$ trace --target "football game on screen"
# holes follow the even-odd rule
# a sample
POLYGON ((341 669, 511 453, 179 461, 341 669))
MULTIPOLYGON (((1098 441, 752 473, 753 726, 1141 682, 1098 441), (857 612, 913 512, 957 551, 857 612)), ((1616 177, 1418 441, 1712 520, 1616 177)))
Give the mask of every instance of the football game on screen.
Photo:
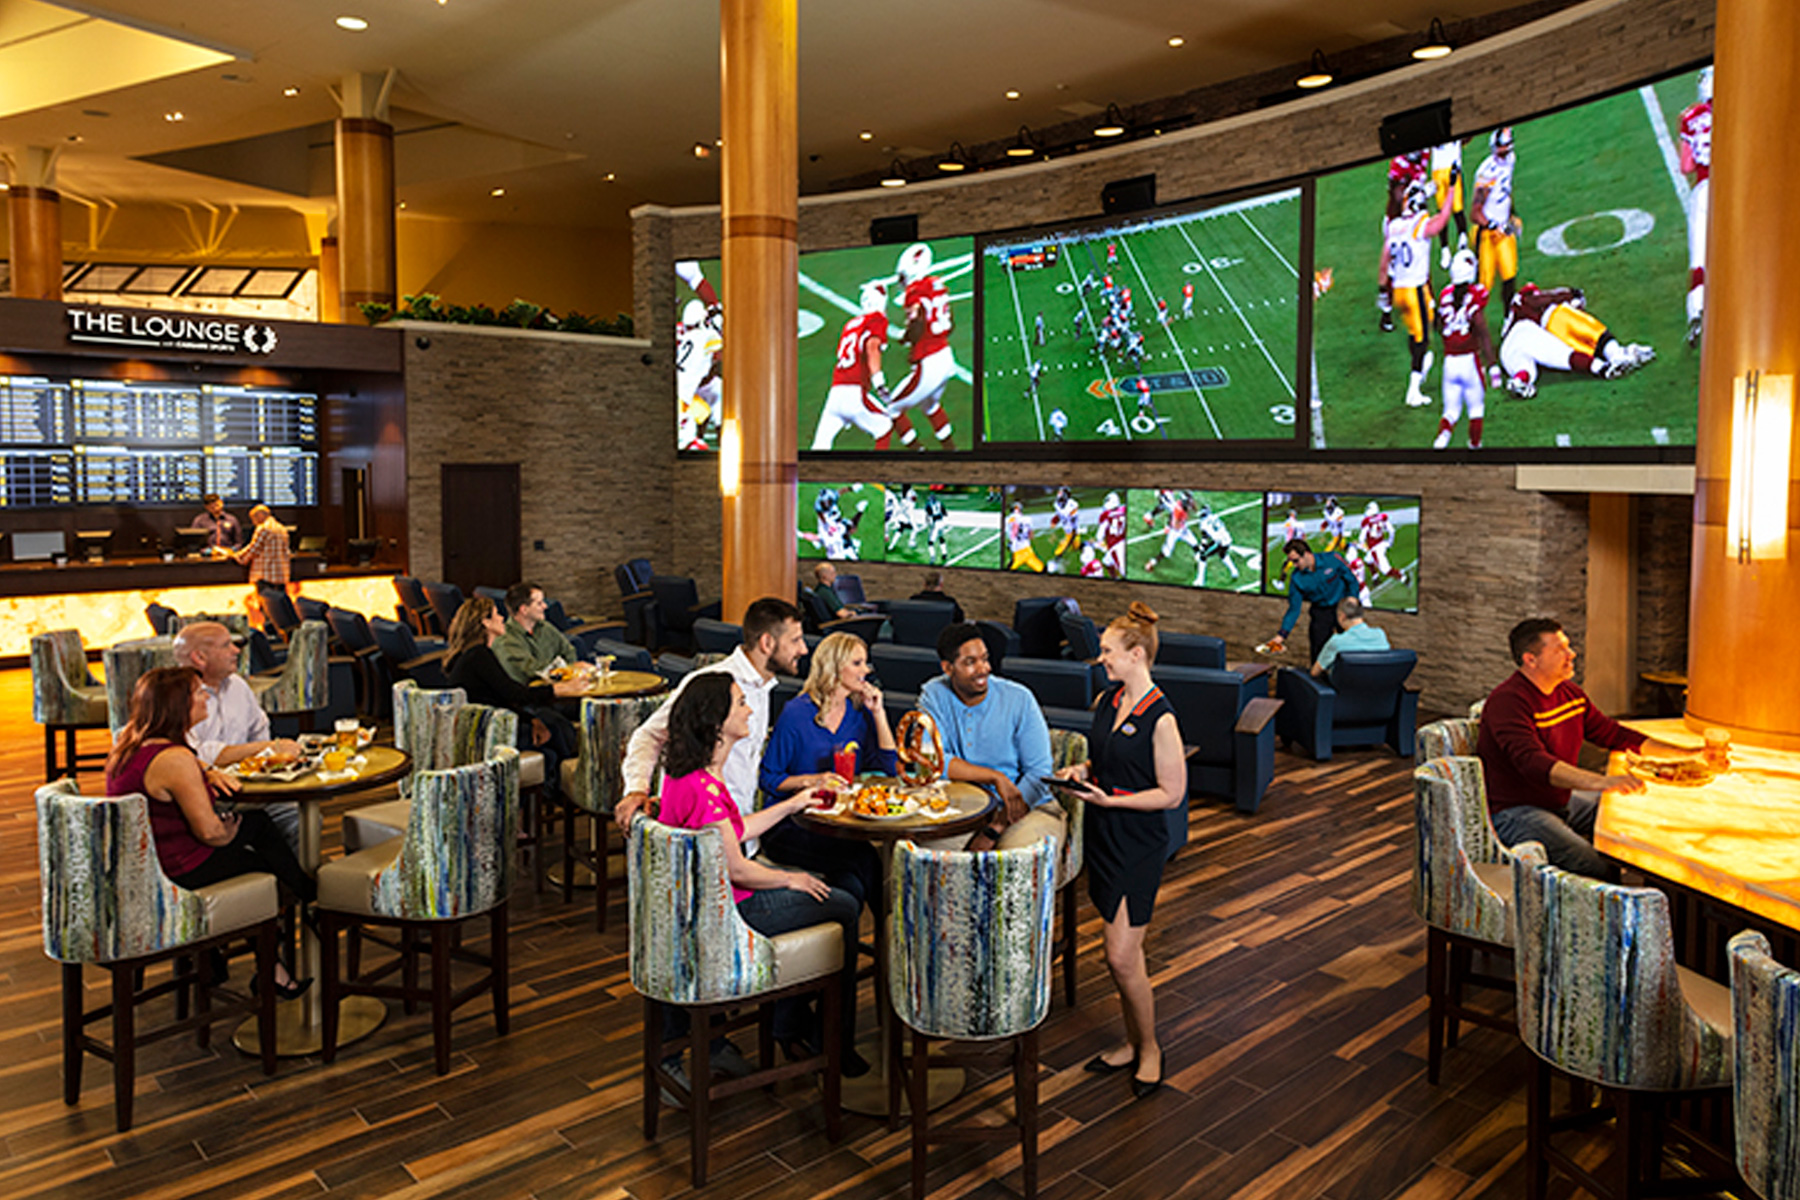
POLYGON ((798 444, 802 450, 968 450, 973 445, 973 240, 952 238, 901 245, 868 246, 803 254, 798 260, 798 444))
POLYGON ((1173 488, 1129 489, 1126 500, 1130 517, 1123 552, 1130 580, 1252 593, 1262 590, 1262 553, 1263 497, 1261 493, 1173 488))
POLYGON ((1083 441, 1280 439, 1293 437, 1299 284, 1300 192, 1292 189, 1196 211, 994 238, 982 247, 984 439, 996 443, 1083 441))
POLYGON ((1008 485, 1002 497, 1002 555, 998 565, 1009 570, 1099 578, 1124 579, 1123 530, 1127 520, 1122 488, 1008 485))
POLYGON ((1694 443, 1711 147, 1710 67, 1434 148, 1318 178, 1313 324, 1314 448, 1684 447, 1694 443))
POLYGON ((1264 592, 1286 597, 1289 572, 1284 547, 1294 538, 1303 538, 1316 553, 1334 553, 1343 559, 1360 584, 1359 597, 1367 607, 1392 611, 1417 612, 1418 598, 1420 501, 1418 497, 1354 495, 1347 493, 1299 493, 1269 492, 1265 499, 1264 592))
POLYGON ((681 260, 675 263, 677 321, 675 331, 676 430, 677 450, 717 451, 721 417, 721 381, 723 333, 721 259, 681 260))
POLYGON ((905 483, 883 484, 883 556, 887 562, 937 566, 992 568, 1001 534, 999 529, 1000 489, 983 485, 949 485, 905 483))
POLYGON ((796 547, 798 557, 843 562, 878 562, 883 560, 882 489, 879 485, 855 483, 799 483, 798 488, 796 547))

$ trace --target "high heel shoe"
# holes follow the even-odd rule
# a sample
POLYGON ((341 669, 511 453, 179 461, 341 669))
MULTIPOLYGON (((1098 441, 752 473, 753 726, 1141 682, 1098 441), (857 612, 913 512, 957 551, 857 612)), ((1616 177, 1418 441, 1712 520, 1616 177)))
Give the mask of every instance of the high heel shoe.
POLYGON ((1103 1075, 1107 1075, 1128 1069, 1135 1071, 1139 1057, 1135 1053, 1129 1062, 1116 1064, 1107 1062, 1103 1054, 1095 1056, 1084 1065, 1084 1071, 1103 1075))
MULTIPOLYGON (((275 995, 279 1000, 288 1001, 297 999, 304 995, 313 983, 312 978, 298 979, 291 978, 287 984, 272 982, 275 995)), ((259 976, 251 979, 252 994, 259 993, 261 980, 259 976)))

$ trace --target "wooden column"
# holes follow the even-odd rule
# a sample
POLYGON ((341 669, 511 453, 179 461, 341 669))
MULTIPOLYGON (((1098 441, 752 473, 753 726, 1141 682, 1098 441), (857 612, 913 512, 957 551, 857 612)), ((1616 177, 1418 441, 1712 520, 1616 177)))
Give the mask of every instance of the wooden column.
POLYGON ((1688 725, 1728 727, 1743 741, 1800 750, 1800 564, 1794 526, 1800 519, 1800 487, 1790 464, 1787 553, 1779 560, 1739 563, 1725 538, 1731 472, 1733 379, 1754 369, 1771 374, 1800 374, 1800 240, 1770 234, 1767 218, 1800 188, 1800 146, 1792 137, 1770 136, 1800 110, 1800 7, 1791 0, 1717 0, 1716 71, 1705 321, 1701 374, 1689 642, 1688 725))
POLYGON ((12 295, 21 298, 61 300, 63 268, 59 193, 55 189, 55 148, 24 147, 12 159, 7 199, 9 223, 9 257, 12 295))
POLYGON ((1589 497, 1586 628, 1582 649, 1582 687, 1602 710, 1611 713, 1631 712, 1636 673, 1637 612, 1636 608, 1635 497, 1622 493, 1592 493, 1589 497))
POLYGON ((346 77, 342 82, 342 115, 337 122, 335 142, 341 314, 358 320, 356 306, 365 302, 393 304, 396 300, 395 199, 393 128, 388 122, 387 97, 393 81, 392 71, 384 74, 365 73, 346 77))
POLYGON ((318 270, 318 320, 322 323, 342 323, 341 272, 340 248, 337 237, 329 235, 321 239, 318 270))
POLYGON ((737 496, 722 496, 724 618, 737 622, 750 602, 765 595, 794 599, 797 473, 796 392, 797 252, 797 0, 720 0, 721 74, 723 302, 727 325, 723 351, 723 414, 728 427, 735 421, 741 453, 737 496))

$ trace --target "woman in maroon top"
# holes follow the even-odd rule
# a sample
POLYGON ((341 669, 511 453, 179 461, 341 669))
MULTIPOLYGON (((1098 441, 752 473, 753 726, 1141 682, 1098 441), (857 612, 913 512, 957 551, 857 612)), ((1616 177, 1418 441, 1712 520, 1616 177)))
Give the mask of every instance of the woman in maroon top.
MULTIPOLYGON (((147 671, 134 686, 129 720, 120 733, 104 768, 108 796, 145 795, 156 849, 164 874, 180 887, 194 889, 252 872, 271 873, 292 893, 306 903, 316 898, 316 884, 299 863, 281 831, 261 809, 222 815, 216 811, 214 785, 186 741, 189 727, 206 716, 206 697, 198 670, 187 667, 168 667, 147 671)), ((294 983, 284 967, 277 963, 276 986, 285 998, 298 995, 306 985, 294 983)))

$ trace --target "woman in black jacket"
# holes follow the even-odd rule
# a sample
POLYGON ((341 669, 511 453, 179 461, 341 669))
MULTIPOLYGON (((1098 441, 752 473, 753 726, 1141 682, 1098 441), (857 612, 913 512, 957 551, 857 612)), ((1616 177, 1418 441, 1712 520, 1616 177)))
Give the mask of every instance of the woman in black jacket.
POLYGON ((451 623, 444 666, 452 687, 462 688, 470 702, 511 710, 518 715, 518 749, 534 749, 544 754, 547 791, 558 791, 561 763, 578 753, 575 726, 554 707, 558 698, 579 696, 585 688, 585 681, 576 677, 559 683, 524 684, 510 677, 490 647, 505 629, 505 621, 490 598, 477 595, 461 604, 451 623))

